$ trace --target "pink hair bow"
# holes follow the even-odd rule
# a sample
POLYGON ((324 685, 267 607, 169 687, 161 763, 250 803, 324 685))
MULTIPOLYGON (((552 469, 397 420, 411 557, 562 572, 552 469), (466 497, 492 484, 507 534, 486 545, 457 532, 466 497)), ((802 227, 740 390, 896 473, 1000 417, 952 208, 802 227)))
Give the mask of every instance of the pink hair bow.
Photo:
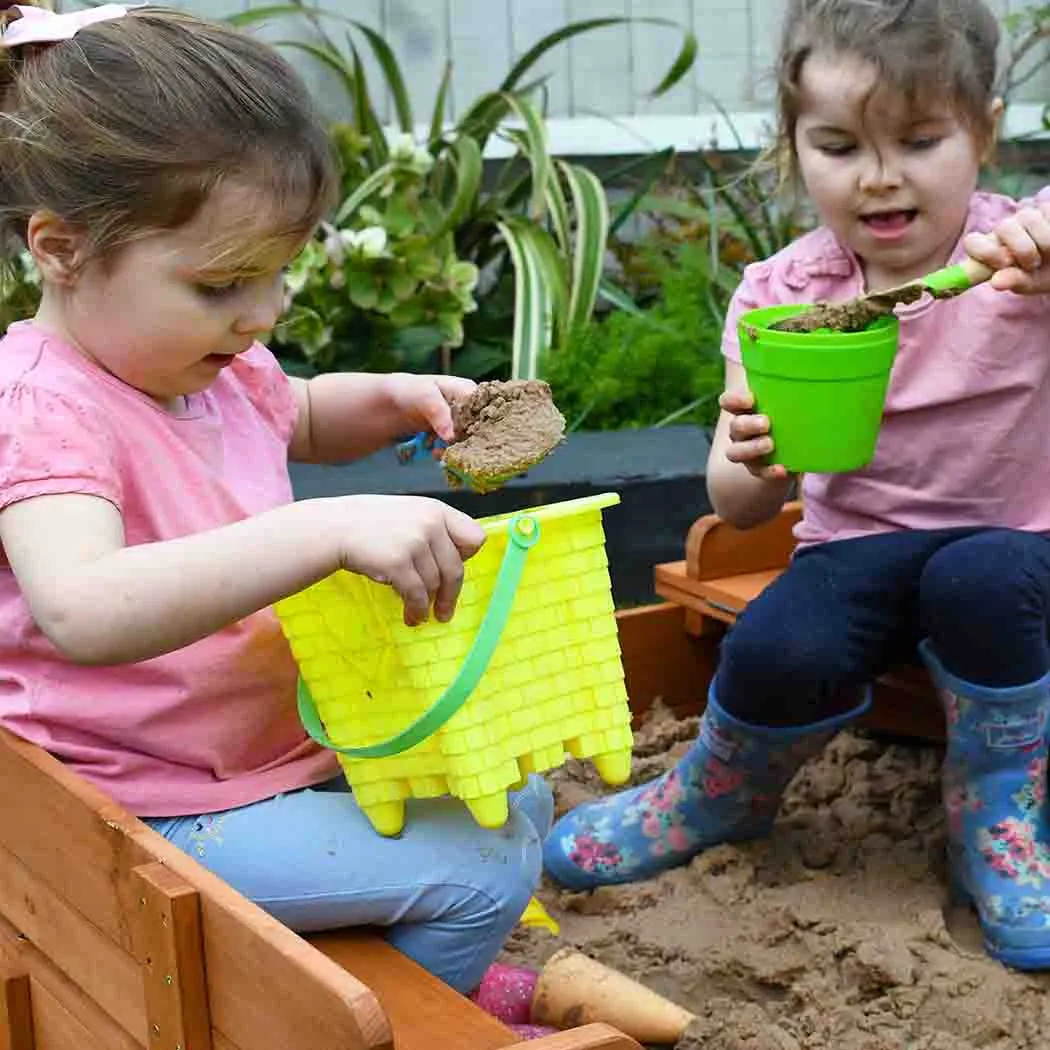
POLYGON ((128 13, 129 7, 119 4, 105 4, 101 6, 81 11, 60 14, 36 7, 15 5, 14 10, 18 11, 21 17, 8 24, 0 36, 0 47, 11 48, 29 44, 45 44, 70 39, 81 29, 89 25, 121 18, 128 13))

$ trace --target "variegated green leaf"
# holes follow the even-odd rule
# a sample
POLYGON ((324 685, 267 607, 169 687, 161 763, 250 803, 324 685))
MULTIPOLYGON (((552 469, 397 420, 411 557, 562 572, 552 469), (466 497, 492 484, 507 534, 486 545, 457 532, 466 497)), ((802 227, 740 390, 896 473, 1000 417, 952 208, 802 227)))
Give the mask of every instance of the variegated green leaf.
POLYGON ((540 219, 544 213, 548 185, 551 175, 551 160, 549 151, 546 125, 541 114, 531 102, 514 94, 506 94, 506 99, 510 108, 522 121, 524 140, 522 147, 530 165, 532 176, 530 215, 535 220, 540 219))
POLYGON ((377 191, 396 169, 395 163, 387 163, 373 173, 356 187, 353 193, 344 200, 336 214, 334 221, 337 226, 344 224, 368 198, 377 191))
POLYGON ((470 214, 479 191, 483 172, 483 161, 480 149, 474 139, 468 136, 460 136, 455 141, 446 155, 454 170, 455 188, 446 217, 438 230, 438 235, 442 235, 455 228, 470 214))
MULTIPOLYGON (((501 85, 502 91, 514 91, 523 74, 550 50, 565 41, 575 36, 601 28, 634 22, 671 27, 681 31, 682 27, 674 21, 662 18, 613 16, 591 19, 572 23, 542 38, 522 56, 507 75, 501 85)), ((661 81, 650 93, 651 98, 663 94, 681 80, 695 62, 698 48, 695 34, 683 30, 683 42, 678 53, 661 81)))
POLYGON ((544 279, 544 266, 531 236, 532 226, 520 219, 508 219, 497 224, 512 259, 515 283, 515 303, 511 377, 521 379, 536 378, 539 373, 539 363, 550 342, 552 305, 549 287, 544 279))
POLYGON ((445 116, 451 84, 452 74, 452 62, 446 62, 434 105, 430 126, 429 143, 433 148, 441 138, 443 133, 445 116))
POLYGON ((554 176, 549 180, 547 190, 547 209, 558 245, 564 257, 568 258, 571 252, 571 219, 569 207, 565 197, 560 179, 554 176))
POLYGON ((576 220, 571 287, 566 325, 567 332, 572 333, 589 323, 603 274, 609 227, 609 209, 604 190, 598 178, 589 169, 559 161, 559 169, 569 186, 576 220))
MULTIPOLYGON (((278 18, 297 15, 306 17, 318 27, 327 19, 349 26, 366 38, 374 56, 383 73, 393 101, 398 123, 402 131, 411 132, 414 123, 408 91, 394 52, 381 34, 366 24, 322 7, 317 7, 298 3, 261 7, 231 15, 226 20, 229 24, 239 27, 245 27, 278 18)), ((328 46, 338 56, 338 49, 328 41, 328 46)))

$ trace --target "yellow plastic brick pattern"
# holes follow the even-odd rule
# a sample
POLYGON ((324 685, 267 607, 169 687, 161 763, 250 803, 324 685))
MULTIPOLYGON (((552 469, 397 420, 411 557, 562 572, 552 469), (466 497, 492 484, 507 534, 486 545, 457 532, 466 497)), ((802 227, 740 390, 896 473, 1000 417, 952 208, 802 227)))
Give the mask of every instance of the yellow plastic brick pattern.
MULTIPOLYGON (((450 795, 462 799, 480 825, 502 827, 508 816, 507 790, 522 786, 528 774, 558 767, 568 754, 592 761, 606 783, 623 784, 630 772, 632 735, 605 550, 602 509, 620 502, 617 494, 608 493, 531 509, 527 513, 540 523, 541 538, 529 552, 509 619, 486 672, 465 705, 435 734, 397 756, 365 759, 337 756, 359 804, 378 832, 393 836, 403 830, 406 799, 450 795)), ((430 707, 457 674, 483 616, 506 548, 509 514, 480 520, 489 538, 479 553, 468 562, 460 601, 453 622, 404 626, 400 601, 391 589, 349 572, 339 572, 276 604, 275 609, 331 741, 341 747, 365 747, 393 736, 430 707)))

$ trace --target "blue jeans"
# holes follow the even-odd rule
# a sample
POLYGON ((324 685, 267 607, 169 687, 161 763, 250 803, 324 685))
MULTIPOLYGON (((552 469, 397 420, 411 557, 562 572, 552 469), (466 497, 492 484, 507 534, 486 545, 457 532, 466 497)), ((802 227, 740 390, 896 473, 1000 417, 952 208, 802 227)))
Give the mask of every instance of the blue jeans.
POLYGON ((742 722, 767 726, 807 725, 842 712, 855 703, 856 687, 871 681, 895 662, 917 662, 917 642, 926 637, 946 669, 967 682, 1001 689, 1036 681, 1049 671, 1048 618, 1050 611, 1050 537, 1009 529, 954 528, 924 531, 905 531, 828 543, 800 550, 787 570, 748 606, 724 641, 715 689, 722 707, 742 722))
POLYGON ((510 819, 501 830, 480 829, 462 803, 455 799, 409 800, 404 833, 396 839, 378 835, 361 812, 342 777, 313 788, 288 793, 235 809, 199 816, 146 819, 147 824, 292 929, 308 932, 362 925, 386 926, 389 942, 461 993, 474 989, 520 917, 541 877, 541 844, 553 820, 553 799, 545 781, 533 775, 524 789, 511 795, 510 819))

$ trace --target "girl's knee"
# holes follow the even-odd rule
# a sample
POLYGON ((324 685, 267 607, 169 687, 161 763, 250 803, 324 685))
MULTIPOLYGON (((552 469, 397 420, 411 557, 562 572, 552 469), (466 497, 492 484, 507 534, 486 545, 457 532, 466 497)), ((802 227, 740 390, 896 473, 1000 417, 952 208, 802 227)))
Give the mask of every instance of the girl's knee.
POLYGON ((505 916, 512 917, 512 924, 520 917, 540 882, 542 874, 542 843, 553 817, 553 797, 544 781, 538 779, 540 786, 529 793, 539 804, 530 811, 512 805, 508 821, 501 834, 508 840, 499 852, 502 862, 488 873, 487 890, 505 916), (538 828, 534 820, 546 820, 544 813, 546 800, 550 801, 550 822, 538 828))
POLYGON ((721 698, 723 694, 745 692, 777 696, 785 692, 822 690, 843 678, 848 669, 843 665, 844 649, 838 631, 822 631, 819 625, 808 623, 805 631, 788 622, 773 626, 766 622, 753 624, 741 619, 731 631, 723 644, 718 674, 718 693, 721 698))
POLYGON ((976 534, 946 545, 929 559, 920 577, 919 593, 924 622, 928 627, 950 619, 954 623, 970 623, 975 629, 991 620, 1014 619, 1024 607, 1030 608, 1033 601, 1042 605, 1050 585, 1050 542, 1043 537, 1008 529, 996 529, 976 534))
POLYGON ((536 774, 531 774, 523 788, 510 795, 509 803, 512 810, 516 809, 527 817, 532 824, 541 840, 545 838, 553 824, 554 814, 554 800, 552 791, 544 779, 536 774))

